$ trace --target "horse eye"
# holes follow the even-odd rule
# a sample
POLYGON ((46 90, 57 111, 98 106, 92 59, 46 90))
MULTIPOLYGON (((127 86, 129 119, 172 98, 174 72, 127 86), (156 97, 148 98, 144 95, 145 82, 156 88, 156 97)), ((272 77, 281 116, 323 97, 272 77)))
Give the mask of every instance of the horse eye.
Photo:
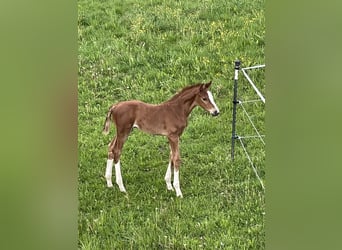
POLYGON ((205 97, 202 98, 203 101, 207 101, 207 98, 205 97))

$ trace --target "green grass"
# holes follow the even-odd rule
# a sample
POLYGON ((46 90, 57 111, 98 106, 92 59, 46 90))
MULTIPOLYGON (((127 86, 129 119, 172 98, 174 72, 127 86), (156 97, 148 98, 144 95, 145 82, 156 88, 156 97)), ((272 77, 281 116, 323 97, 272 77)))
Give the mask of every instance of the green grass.
MULTIPOLYGON (((265 194, 241 148, 238 144, 234 164, 230 158, 233 77, 234 60, 240 59, 245 67, 265 62, 264 53, 265 20, 264 15, 264 0, 216 1, 158 1, 78 0, 79 80, 78 86, 79 98, 79 140, 79 206, 78 231, 79 249, 263 249, 265 245, 265 194), (220 116, 214 118, 198 107, 194 110, 189 120, 189 124, 181 138, 181 187, 184 199, 176 198, 175 193, 166 190, 164 179, 169 157, 169 149, 166 137, 148 135, 136 130, 131 135, 125 145, 121 159, 123 179, 128 195, 121 194, 116 184, 112 189, 107 188, 104 176, 107 154, 107 146, 114 133, 113 125, 109 136, 102 135, 102 128, 108 106, 121 100, 136 99, 152 103, 159 103, 169 98, 187 84, 214 80, 211 89, 221 112, 220 116)), ((250 141, 248 148, 263 179, 265 175, 264 165, 265 149, 258 142, 250 141)), ((251 111, 260 129, 264 129, 264 107, 251 107, 251 111)), ((239 112, 238 132, 242 134, 253 133, 244 116, 239 112)), ((253 91, 242 86, 239 90, 242 97, 253 99, 253 91)), ((252 74, 255 80, 264 83, 264 72, 252 74)))

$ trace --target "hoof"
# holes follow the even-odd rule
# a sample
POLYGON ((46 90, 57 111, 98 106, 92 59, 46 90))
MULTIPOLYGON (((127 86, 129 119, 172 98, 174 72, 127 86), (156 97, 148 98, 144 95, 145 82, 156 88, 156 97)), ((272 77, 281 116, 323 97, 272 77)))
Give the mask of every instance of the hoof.
POLYGON ((168 185, 167 186, 167 190, 171 191, 175 191, 174 190, 171 184, 170 184, 168 185))
POLYGON ((176 195, 177 197, 182 198, 183 198, 183 196, 181 192, 177 192, 176 195))

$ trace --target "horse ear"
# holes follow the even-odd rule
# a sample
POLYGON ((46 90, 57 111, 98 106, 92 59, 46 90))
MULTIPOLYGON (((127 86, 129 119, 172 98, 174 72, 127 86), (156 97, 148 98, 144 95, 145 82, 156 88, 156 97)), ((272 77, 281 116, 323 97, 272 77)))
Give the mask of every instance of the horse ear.
POLYGON ((208 89, 212 83, 212 81, 209 82, 205 84, 205 88, 207 88, 208 89))

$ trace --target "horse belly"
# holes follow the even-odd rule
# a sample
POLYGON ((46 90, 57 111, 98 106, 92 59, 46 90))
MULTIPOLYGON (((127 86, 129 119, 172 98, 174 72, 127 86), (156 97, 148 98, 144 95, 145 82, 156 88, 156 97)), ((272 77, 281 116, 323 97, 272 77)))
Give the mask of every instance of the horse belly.
POLYGON ((133 126, 141 130, 146 133, 157 135, 166 135, 168 134, 167 127, 167 122, 164 116, 160 116, 157 112, 153 112, 153 110, 151 110, 148 112, 141 113, 141 115, 135 122, 133 126))
POLYGON ((164 121, 159 121, 155 119, 143 119, 145 120, 140 120, 135 122, 133 126, 141 130, 146 133, 157 135, 166 135, 168 134, 167 131, 164 121))

